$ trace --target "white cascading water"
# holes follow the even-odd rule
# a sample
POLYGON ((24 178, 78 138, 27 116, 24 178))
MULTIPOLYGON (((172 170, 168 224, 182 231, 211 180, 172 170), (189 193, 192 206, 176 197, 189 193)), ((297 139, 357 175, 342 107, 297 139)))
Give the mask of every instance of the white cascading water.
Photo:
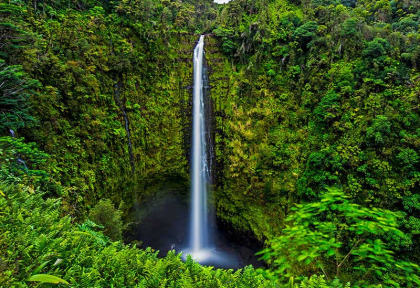
POLYGON ((200 259, 200 254, 209 248, 209 238, 207 212, 207 191, 209 183, 209 167, 207 153, 207 142, 205 122, 204 87, 203 78, 204 80, 203 69, 204 47, 204 35, 201 35, 198 43, 194 51, 194 79, 193 102, 192 144, 191 155, 192 164, 191 171, 191 193, 192 197, 191 208, 191 226, 190 253, 200 259))
POLYGON ((190 255, 196 261, 202 264, 216 265, 226 267, 237 267, 237 262, 231 260, 228 255, 214 247, 212 241, 215 231, 210 229, 210 222, 208 218, 208 211, 207 200, 210 184, 210 156, 211 151, 208 128, 205 121, 208 114, 206 110, 205 99, 208 84, 208 80, 206 70, 203 66, 204 56, 204 35, 201 35, 197 45, 194 50, 194 74, 193 107, 192 139, 191 156, 191 204, 190 243, 184 255, 190 255))

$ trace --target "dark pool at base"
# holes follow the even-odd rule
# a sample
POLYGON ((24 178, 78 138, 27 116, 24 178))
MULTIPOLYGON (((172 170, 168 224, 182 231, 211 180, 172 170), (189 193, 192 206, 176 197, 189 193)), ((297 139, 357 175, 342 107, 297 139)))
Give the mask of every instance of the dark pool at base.
MULTIPOLYGON (((126 240, 131 242, 136 240, 142 242, 141 247, 144 248, 149 247, 160 251, 159 256, 164 256, 172 249, 183 253, 183 259, 187 253, 189 238, 189 214, 188 205, 175 193, 165 193, 150 203, 135 208, 137 217, 141 219, 139 222, 132 225, 126 236, 126 240)), ((255 267, 264 267, 263 263, 259 261, 255 253, 263 248, 253 239, 248 239, 244 240, 245 235, 238 235, 227 226, 219 224, 213 223, 211 225, 212 242, 214 243, 212 250, 212 256, 205 260, 197 261, 201 264, 211 266, 218 268, 231 268, 236 269, 251 265, 255 267)))

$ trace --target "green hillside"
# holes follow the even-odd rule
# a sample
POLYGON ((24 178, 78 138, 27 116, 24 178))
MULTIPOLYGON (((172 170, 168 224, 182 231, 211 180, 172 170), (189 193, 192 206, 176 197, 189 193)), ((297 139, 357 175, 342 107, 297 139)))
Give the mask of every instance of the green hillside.
POLYGON ((56 285, 30 280, 32 275, 45 274, 59 277, 75 287, 420 287, 420 57, 420 2, 416 0, 234 0, 221 6, 208 0, 28 1, 0 1, 0 287, 47 287, 56 285), (205 35, 206 67, 209 72, 212 140, 214 145, 213 180, 213 202, 218 220, 235 233, 246 235, 266 244, 260 255, 267 265, 266 269, 245 268, 237 271, 209 268, 187 260, 184 264, 174 251, 161 259, 150 249, 139 248, 120 237, 137 216, 133 207, 148 204, 167 183, 189 185, 193 77, 192 52, 201 33, 205 35), (97 223, 104 214, 113 219, 97 223), (110 235, 110 226, 118 230, 110 235))

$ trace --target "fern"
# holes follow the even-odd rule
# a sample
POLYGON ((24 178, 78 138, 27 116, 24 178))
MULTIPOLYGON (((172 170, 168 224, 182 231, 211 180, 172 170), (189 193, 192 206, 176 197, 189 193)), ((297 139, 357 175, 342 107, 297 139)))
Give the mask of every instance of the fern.
MULTIPOLYGON (((88 220, 80 224, 71 224, 71 217, 61 217, 57 207, 61 201, 52 199, 44 200, 41 193, 31 193, 25 186, 15 187, 5 186, 0 183, 0 188, 7 197, 0 196, 0 255, 7 255, 7 260, 0 258, 0 268, 2 272, 0 279, 0 287, 23 286, 28 274, 46 273, 65 280, 75 287, 201 287, 205 288, 220 287, 234 288, 238 287, 255 288, 268 288, 281 287, 277 281, 265 278, 261 270, 257 271, 250 266, 234 271, 201 266, 189 257, 182 263, 181 255, 172 250, 163 258, 158 258, 158 252, 148 248, 140 250, 133 246, 111 241, 101 232, 102 227, 93 222, 88 220), (18 264, 11 259, 21 259, 18 264)), ((295 283, 293 287, 329 287, 323 277, 314 277, 299 284, 295 283)), ((343 288, 334 284, 333 288, 343 288)))

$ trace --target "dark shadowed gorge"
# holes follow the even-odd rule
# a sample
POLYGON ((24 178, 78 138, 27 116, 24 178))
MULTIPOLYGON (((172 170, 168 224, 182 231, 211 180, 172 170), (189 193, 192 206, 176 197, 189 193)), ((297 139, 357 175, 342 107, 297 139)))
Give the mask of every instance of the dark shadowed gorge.
POLYGON ((0 1, 0 224, 0 287, 44 287, 55 285, 80 287, 420 287, 420 261, 420 3, 416 0, 234 0, 222 5, 206 0, 110 0, 0 1), (235 270, 213 268, 181 257, 178 248, 188 241, 193 103, 193 52, 201 35, 205 35, 204 50, 209 92, 205 97, 210 162, 212 167, 209 204, 214 219, 209 226, 218 233, 217 244, 242 256, 235 270))

